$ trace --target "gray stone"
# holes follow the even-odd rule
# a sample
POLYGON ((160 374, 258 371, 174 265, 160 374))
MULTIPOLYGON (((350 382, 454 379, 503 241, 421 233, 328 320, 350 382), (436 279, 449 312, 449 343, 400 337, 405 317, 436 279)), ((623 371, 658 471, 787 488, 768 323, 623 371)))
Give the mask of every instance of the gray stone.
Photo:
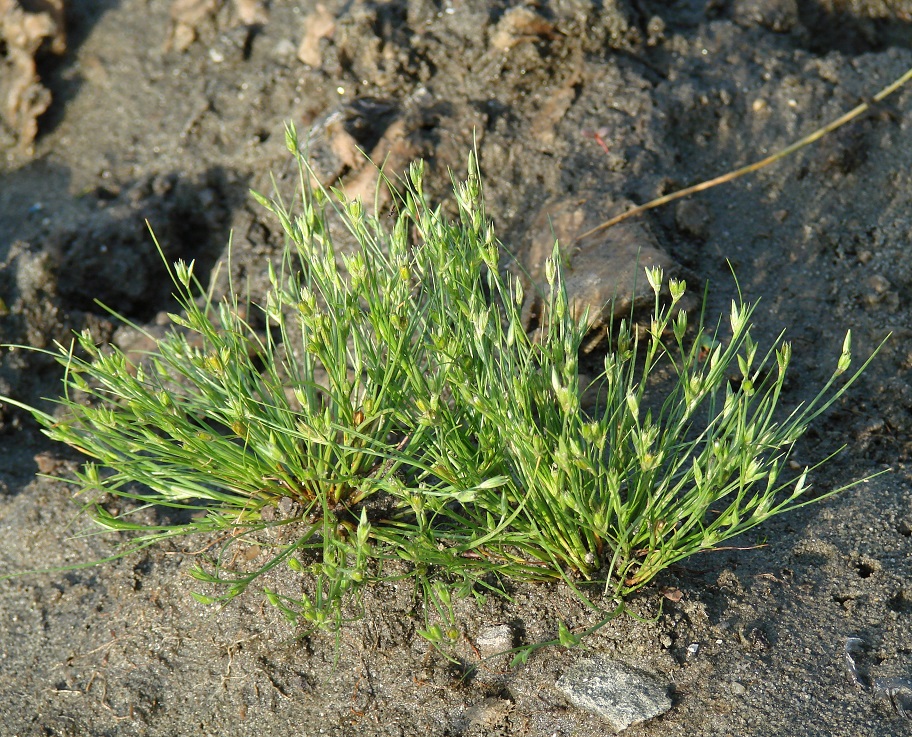
POLYGON ((671 708, 672 703, 667 693, 667 685, 651 674, 623 663, 599 656, 580 661, 558 679, 557 686, 576 707, 603 717, 615 730, 620 731, 664 713, 671 708))
POLYGON ((476 645, 480 654, 484 658, 489 658, 500 654, 510 650, 513 646, 514 634, 512 629, 508 623, 484 628, 478 634, 476 638, 476 645))

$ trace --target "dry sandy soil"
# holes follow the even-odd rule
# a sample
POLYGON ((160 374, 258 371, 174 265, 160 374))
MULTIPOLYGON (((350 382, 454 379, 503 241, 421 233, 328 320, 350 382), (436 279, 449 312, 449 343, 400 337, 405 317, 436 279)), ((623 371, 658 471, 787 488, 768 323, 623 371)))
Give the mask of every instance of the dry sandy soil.
MULTIPOLYGON (((813 478, 821 492, 890 468, 875 480, 766 525, 732 549, 699 556, 666 573, 632 604, 643 615, 657 614, 663 587, 683 592, 654 622, 619 618, 576 650, 545 649, 514 671, 485 667, 472 672, 474 643, 484 628, 505 623, 528 642, 553 636, 559 618, 576 628, 592 618, 561 586, 516 586, 511 599, 458 607, 461 668, 438 655, 415 632, 423 623, 411 590, 389 586, 366 593, 366 616, 335 641, 329 636, 300 637, 254 591, 221 610, 197 605, 188 594, 193 541, 68 573, 24 576, 0 581, 0 735, 602 735, 606 724, 569 705, 554 681, 588 649, 638 664, 670 683, 671 711, 625 732, 632 736, 763 735, 892 736, 912 731, 888 701, 848 680, 842 652, 847 636, 859 636, 868 645, 863 664, 872 676, 912 677, 912 489, 907 468, 912 420, 912 86, 822 142, 774 168, 644 216, 637 224, 696 286, 708 285, 708 311, 718 314, 736 294, 730 263, 748 300, 759 300, 756 337, 768 343, 785 327, 796 356, 785 402, 807 400, 831 372, 846 328, 852 328, 858 356, 870 352, 890 330, 894 335, 862 380, 795 451, 802 465, 848 448, 813 478)), ((516 8, 506 2, 401 0, 379 1, 165 2, 161 0, 73 0, 65 12, 65 52, 46 39, 38 45, 36 74, 51 97, 31 145, 27 111, 8 116, 0 129, 0 342, 45 347, 87 326, 100 339, 131 340, 93 298, 154 329, 172 306, 169 285, 143 221, 149 219, 170 258, 197 259, 199 274, 224 258, 233 231, 232 273, 262 291, 267 261, 281 246, 277 225, 246 195, 289 173, 281 128, 287 119, 314 133, 314 158, 325 181, 341 181, 354 193, 371 190, 370 173, 352 153, 354 143, 397 168, 414 155, 428 158, 440 197, 476 140, 491 212, 504 243, 521 255, 540 234, 544 214, 576 207, 592 224, 630 202, 641 202, 762 157, 851 108, 912 66, 912 3, 895 0, 684 0, 680 2, 549 0, 516 8)), ((116 552, 116 538, 71 536, 85 527, 68 484, 35 478, 37 471, 67 476, 80 459, 46 440, 26 413, 0 408, 0 573, 94 561, 116 552)), ((59 392, 61 369, 39 353, 0 352, 0 392, 32 403, 59 392)), ((612 231, 607 231, 584 265, 613 288, 612 231)), ((5 38, 3 74, 13 74, 13 40, 5 38)))

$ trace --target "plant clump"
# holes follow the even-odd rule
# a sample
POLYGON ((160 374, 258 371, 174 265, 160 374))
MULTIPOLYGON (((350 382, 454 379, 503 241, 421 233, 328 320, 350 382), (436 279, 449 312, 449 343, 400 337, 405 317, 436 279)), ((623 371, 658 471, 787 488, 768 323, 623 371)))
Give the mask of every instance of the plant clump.
MULTIPOLYGON (((182 312, 170 316, 175 328, 140 362, 114 347, 97 347, 86 332, 55 354, 67 371, 55 414, 28 407, 49 435, 90 457, 76 477, 80 489, 94 493, 90 513, 103 528, 132 532, 130 551, 174 536, 219 533, 226 539, 207 562, 190 572, 211 587, 195 595, 202 602, 224 601, 242 592, 267 571, 283 563, 310 578, 307 596, 264 592, 291 620, 313 627, 339 627, 343 603, 363 586, 393 574, 412 576, 441 613, 451 610, 451 592, 496 587, 499 580, 566 581, 582 596, 596 583, 614 607, 676 561, 715 547, 772 517, 822 498, 809 495, 808 468, 795 475, 788 465, 790 451, 812 421, 842 395, 868 363, 841 380, 851 364, 848 334, 830 378, 813 400, 786 412, 779 405, 792 351, 786 342, 761 350, 750 334, 753 306, 737 301, 712 330, 677 308, 687 285, 669 280, 670 303, 662 300, 663 274, 656 268, 645 273, 656 298, 651 323, 643 330, 625 319, 610 328, 614 344, 592 386, 582 385, 578 353, 589 323, 571 316, 557 244, 547 264, 542 328, 531 336, 522 326, 523 280, 501 269, 503 249, 485 215, 478 167, 471 157, 467 181, 455 183, 455 220, 424 197, 422 163, 412 165, 399 193, 392 227, 345 199, 313 187, 293 128, 286 140, 299 165, 302 199, 293 212, 279 199, 256 198, 276 216, 288 237, 284 258, 269 269, 271 288, 260 306, 246 303, 234 291, 218 302, 201 286, 190 264, 176 263, 171 273, 182 312), (112 496, 134 500, 133 511, 150 506, 172 508, 184 515, 158 525, 137 522, 130 511, 112 515, 103 503, 112 496), (227 552, 245 540, 269 549, 268 562, 244 570, 227 552), (328 223, 335 212, 358 245, 345 253, 336 249, 328 223), (664 396, 656 396, 655 374, 671 374, 664 396), (258 309, 268 329, 258 331, 245 316, 258 309), (595 398, 593 407, 580 407, 586 390, 595 398)), ((445 641, 447 632, 435 625, 422 633, 433 641, 445 641)), ((563 627, 561 643, 574 641, 563 627)))

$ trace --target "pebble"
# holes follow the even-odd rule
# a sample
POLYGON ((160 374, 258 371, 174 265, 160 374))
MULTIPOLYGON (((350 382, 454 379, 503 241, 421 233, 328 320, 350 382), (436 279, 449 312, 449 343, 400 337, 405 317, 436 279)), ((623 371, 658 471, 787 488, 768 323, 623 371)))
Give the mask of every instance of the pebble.
POLYGON ((476 639, 476 647, 483 658, 491 657, 505 652, 509 650, 513 647, 513 641, 514 637, 512 628, 507 624, 499 625, 488 627, 480 631, 476 639))
POLYGON ((667 685, 651 674, 621 662, 600 656, 580 661, 557 680, 557 686, 576 707, 604 718, 617 732, 662 714, 672 707, 672 703, 667 693, 667 685))

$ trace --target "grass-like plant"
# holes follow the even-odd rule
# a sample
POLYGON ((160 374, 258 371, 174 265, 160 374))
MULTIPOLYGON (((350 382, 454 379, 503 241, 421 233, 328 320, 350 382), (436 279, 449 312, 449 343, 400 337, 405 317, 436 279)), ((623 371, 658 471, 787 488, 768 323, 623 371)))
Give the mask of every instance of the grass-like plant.
MULTIPOLYGON (((779 404, 792 349, 784 342, 761 352, 749 333, 753 307, 736 300, 727 319, 710 331, 678 309, 686 284, 669 280, 670 301, 662 301, 662 271, 645 272, 656 299, 651 324, 643 329, 625 320, 611 327, 613 345, 591 390, 596 407, 583 409, 578 350, 590 324, 571 315, 557 245, 547 264, 543 324, 532 336, 523 328, 523 281, 502 268, 503 250, 484 214, 480 177, 473 157, 466 182, 454 184, 457 218, 451 219, 423 195, 421 163, 414 164, 396 196, 398 213, 391 227, 340 195, 313 188, 294 130, 287 130, 287 145, 299 162, 302 199, 293 212, 278 198, 255 197, 279 219, 288 239, 283 260, 269 267, 271 288, 261 305, 242 301, 234 290, 218 302, 201 286, 190 265, 178 262, 171 271, 182 312, 171 316, 175 328, 141 361, 111 346, 97 347, 85 332, 55 354, 65 368, 65 392, 54 414, 6 400, 31 411, 49 437, 77 448, 90 458, 76 478, 95 520, 104 528, 133 532, 127 551, 176 536, 205 533, 217 539, 212 557, 190 574, 214 586, 194 595, 204 603, 230 599, 281 562, 309 577, 308 594, 292 595, 266 590, 266 597, 295 621, 318 627, 339 627, 345 598, 390 573, 413 576, 442 613, 450 609, 449 587, 497 586, 498 576, 530 581, 565 580, 584 596, 583 582, 597 582, 621 610, 624 599, 673 563, 751 529, 771 517, 823 498, 810 495, 806 470, 792 478, 786 461, 797 438, 855 381, 867 364, 840 380, 851 362, 848 334, 831 377, 813 400, 786 412, 779 404), (242 540, 269 550, 265 563, 228 553, 242 540), (137 521, 136 511, 153 506, 177 510, 158 524, 137 521), (330 223, 343 222, 356 246, 343 252, 335 247, 330 223), (112 515, 104 504, 112 496, 134 501, 126 511, 112 515)), ((438 641, 442 630, 429 627, 424 635, 438 641)), ((564 645, 575 639, 562 629, 564 645)))

